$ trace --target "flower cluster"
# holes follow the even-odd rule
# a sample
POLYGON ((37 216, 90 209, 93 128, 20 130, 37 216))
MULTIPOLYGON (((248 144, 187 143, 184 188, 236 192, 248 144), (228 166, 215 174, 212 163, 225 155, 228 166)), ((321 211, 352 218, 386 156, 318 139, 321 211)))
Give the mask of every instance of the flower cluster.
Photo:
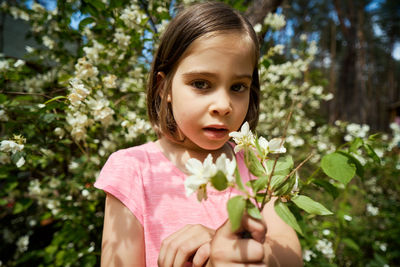
POLYGON ((211 154, 209 154, 203 163, 196 159, 192 158, 188 160, 185 166, 190 175, 187 178, 184 183, 186 191, 186 195, 189 196, 197 191, 197 197, 199 201, 207 199, 207 185, 211 182, 212 178, 216 176, 221 171, 225 176, 229 184, 234 182, 234 174, 236 166, 236 161, 228 159, 225 154, 221 154, 217 159, 215 165, 213 162, 213 158, 211 154))
POLYGON ((4 140, 0 142, 0 162, 1 164, 5 164, 10 163, 10 155, 13 160, 15 164, 18 168, 22 167, 25 163, 25 159, 22 154, 18 153, 21 152, 24 148, 24 143, 27 141, 22 136, 18 135, 14 135, 13 140, 4 140))
POLYGON ((332 242, 326 239, 320 239, 322 240, 318 240, 316 246, 315 246, 317 250, 321 252, 324 256, 330 259, 334 258, 335 256, 332 245, 332 242))
POLYGON ((284 27, 286 24, 285 16, 281 14, 273 13, 268 13, 265 19, 264 20, 264 24, 270 26, 272 29, 277 30, 278 30, 284 27))
MULTIPOLYGON (((228 135, 233 138, 233 139, 236 144, 234 151, 236 153, 245 148, 250 147, 255 148, 256 144, 255 138, 249 127, 248 121, 242 125, 240 132, 232 132, 228 135)), ((284 139, 280 138, 274 138, 269 141, 262 136, 258 138, 258 143, 262 151, 263 158, 265 157, 270 153, 274 154, 287 152, 284 146, 284 139)))

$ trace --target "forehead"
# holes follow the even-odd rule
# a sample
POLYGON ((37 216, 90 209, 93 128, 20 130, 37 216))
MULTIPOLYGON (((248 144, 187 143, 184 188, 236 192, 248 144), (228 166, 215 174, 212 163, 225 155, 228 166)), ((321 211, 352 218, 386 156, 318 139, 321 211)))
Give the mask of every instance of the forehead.
POLYGON ((182 67, 186 68, 195 68, 203 66, 210 68, 217 68, 225 63, 225 65, 234 64, 234 67, 247 73, 250 68, 250 75, 252 72, 256 63, 256 54, 254 42, 248 34, 238 31, 224 31, 220 32, 212 32, 200 37, 191 43, 180 58, 176 67, 178 69, 182 67))

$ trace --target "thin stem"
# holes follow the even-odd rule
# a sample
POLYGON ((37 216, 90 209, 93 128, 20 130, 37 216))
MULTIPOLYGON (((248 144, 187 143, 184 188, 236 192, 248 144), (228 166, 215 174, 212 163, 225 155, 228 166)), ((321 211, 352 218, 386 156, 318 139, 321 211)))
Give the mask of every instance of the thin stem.
POLYGON ((45 97, 50 99, 53 97, 43 94, 39 93, 35 93, 21 92, 9 92, 1 91, 1 93, 5 94, 9 94, 24 95, 33 95, 45 97))
POLYGON ((316 175, 321 169, 321 167, 318 167, 307 179, 305 183, 307 185, 311 182, 316 175))
MULTIPOLYGON (((291 119, 296 101, 293 101, 290 108, 289 113, 286 119, 284 130, 284 131, 280 145, 281 146, 282 146, 285 140, 290 120, 291 119)), ((268 197, 268 202, 272 195, 272 193, 269 189, 270 188, 270 184, 275 168, 280 155, 278 154, 276 158, 275 159, 274 164, 272 170, 268 179, 267 189, 268 197)), ((261 210, 265 205, 267 201, 266 200, 266 198, 267 194, 265 194, 262 201, 261 210)))
POLYGON ((310 153, 308 157, 305 159, 294 169, 286 176, 282 184, 286 182, 289 178, 291 176, 301 167, 313 156, 314 156, 314 153, 310 153))

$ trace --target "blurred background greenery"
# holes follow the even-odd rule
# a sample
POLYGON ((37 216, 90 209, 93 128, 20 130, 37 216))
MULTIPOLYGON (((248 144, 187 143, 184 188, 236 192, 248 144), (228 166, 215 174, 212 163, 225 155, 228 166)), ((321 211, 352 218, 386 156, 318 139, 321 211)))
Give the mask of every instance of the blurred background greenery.
MULTIPOLYGON (((187 5, 195 1, 179 1, 71 0, 65 1, 47 0, 4 0, 0 5, 0 208, 0 266, 97 266, 100 262, 104 193, 93 188, 93 184, 107 157, 116 150, 156 139, 147 120, 145 109, 145 85, 150 63, 159 36, 180 5, 187 5)), ((301 238, 305 266, 400 266, 400 210, 399 191, 400 163, 399 159, 400 131, 400 2, 395 0, 291 0, 226 0, 225 2, 241 11, 249 18, 260 38, 261 46, 260 75, 262 91, 260 123, 257 131, 269 139, 281 135, 289 108, 294 104, 294 112, 288 128, 286 145, 296 162, 300 162, 312 151, 317 155, 300 171, 301 185, 308 184, 307 193, 333 211, 335 215, 324 217, 306 216, 293 208, 306 235, 301 238), (375 152, 361 151, 355 146, 351 152, 363 171, 345 188, 316 170, 321 157, 356 139, 366 139, 373 133, 381 133, 368 141, 375 152), (316 179, 307 179, 313 172, 316 179)))

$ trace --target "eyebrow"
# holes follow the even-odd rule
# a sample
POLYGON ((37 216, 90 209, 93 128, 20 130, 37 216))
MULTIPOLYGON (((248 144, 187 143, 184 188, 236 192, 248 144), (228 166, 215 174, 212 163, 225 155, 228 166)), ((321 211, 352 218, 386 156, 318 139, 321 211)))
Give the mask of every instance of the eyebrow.
MULTIPOLYGON (((202 71, 191 71, 181 74, 185 77, 193 76, 194 75, 209 76, 213 77, 217 77, 218 75, 212 72, 202 71)), ((252 80, 252 75, 246 74, 238 74, 233 76, 235 77, 233 78, 237 79, 241 79, 246 78, 250 80, 252 80)))

